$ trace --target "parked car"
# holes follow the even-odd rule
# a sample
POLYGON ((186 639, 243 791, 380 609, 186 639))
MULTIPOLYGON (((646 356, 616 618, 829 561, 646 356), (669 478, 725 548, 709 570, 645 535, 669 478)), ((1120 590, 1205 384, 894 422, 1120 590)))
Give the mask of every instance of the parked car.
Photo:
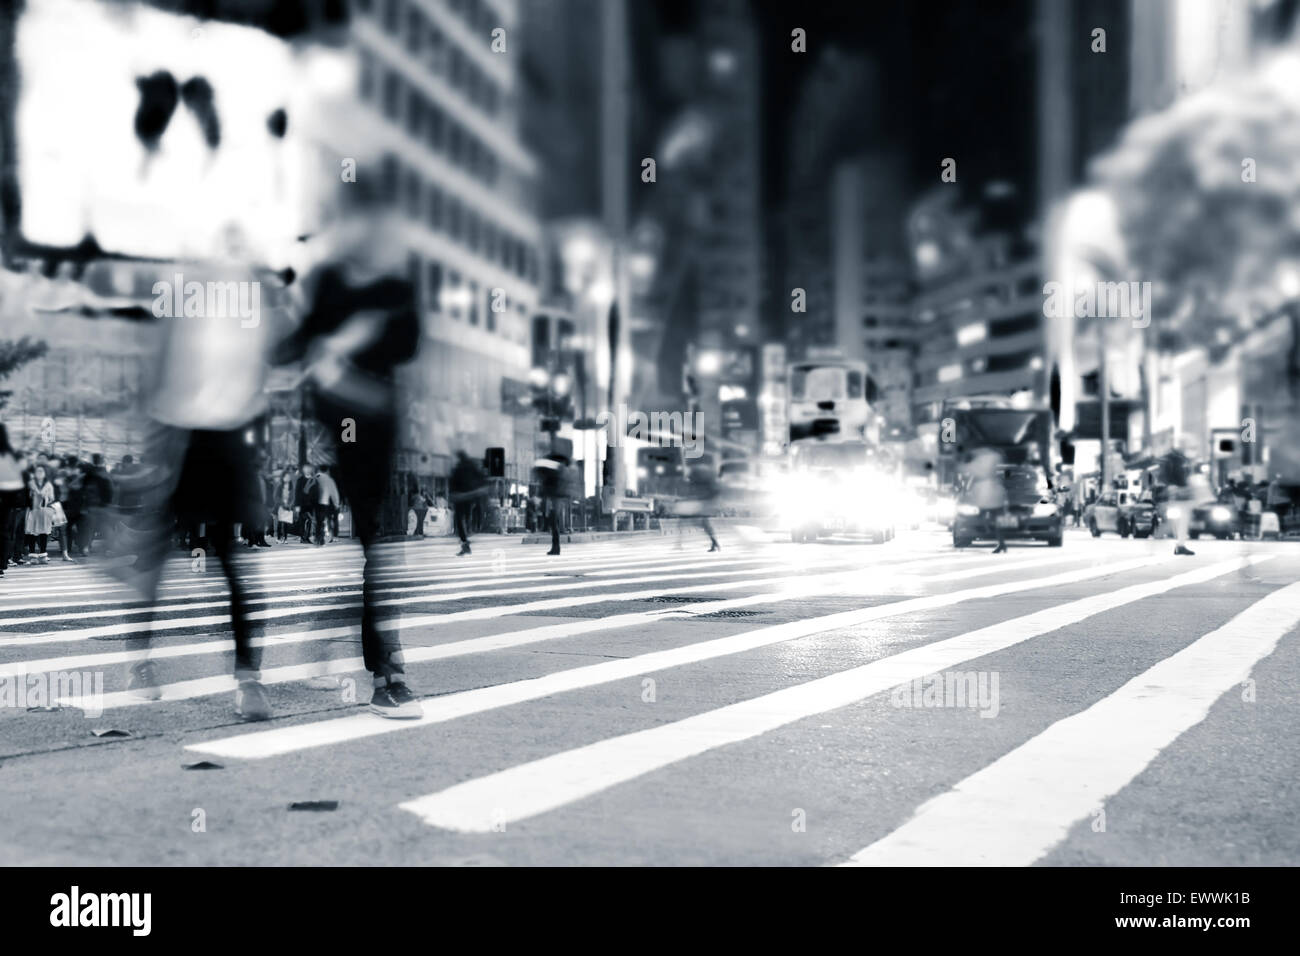
POLYGON ((1137 499, 1128 492, 1120 491, 1111 491, 1087 506, 1084 511, 1082 521, 1094 537, 1099 537, 1101 533, 1108 531, 1116 532, 1122 537, 1146 538, 1152 535, 1159 523, 1159 518, 1155 504, 1148 498, 1137 499))

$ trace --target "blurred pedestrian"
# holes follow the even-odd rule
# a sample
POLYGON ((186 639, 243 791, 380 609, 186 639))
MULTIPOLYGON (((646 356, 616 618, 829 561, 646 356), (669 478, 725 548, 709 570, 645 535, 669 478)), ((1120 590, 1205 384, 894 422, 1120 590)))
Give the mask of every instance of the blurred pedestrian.
POLYGON ((412 504, 412 509, 416 516, 416 523, 414 531, 414 536, 423 538, 425 522, 430 505, 427 497, 421 491, 417 491, 412 504))
POLYGON ((551 548, 546 554, 553 556, 560 556, 560 512, 565 495, 566 485, 565 465, 563 459, 556 454, 537 460, 534 464, 534 481, 538 484, 543 513, 551 534, 551 548))
POLYGON ((1002 519, 1006 512, 1007 500, 1000 469, 1002 462, 1001 455, 990 449, 979 449, 974 454, 968 468, 971 484, 971 501, 994 526, 997 542, 993 554, 1005 553, 1007 549, 1002 519))
POLYGON ((312 464, 303 464, 295 484, 295 498, 294 505, 298 521, 297 532, 302 544, 310 544, 314 517, 316 496, 315 489, 315 470, 312 464))
POLYGON ((688 473, 688 488, 696 522, 707 535, 710 542, 709 553, 721 550, 711 519, 716 514, 719 505, 720 485, 716 474, 711 465, 697 464, 691 467, 688 473))
POLYGON ((406 251, 400 240, 403 227, 372 180, 340 184, 332 219, 306 250, 317 262, 299 285, 304 314, 298 328, 279 345, 277 363, 302 362, 312 412, 327 434, 337 436, 337 483, 351 510, 354 534, 360 538, 365 556, 361 629, 364 661, 375 682, 369 710, 387 718, 419 718, 423 709, 406 682, 394 606, 381 607, 378 600, 379 579, 399 552, 379 546, 382 508, 391 479, 398 420, 395 368, 413 359, 419 347, 420 321, 416 292, 407 275, 406 251))
POLYGON ((279 480, 275 500, 276 515, 275 526, 275 536, 280 543, 285 543, 287 538, 294 528, 296 491, 293 470, 285 469, 279 480))
POLYGON ((28 506, 25 519, 25 532, 29 553, 41 564, 48 564, 47 541, 53 527, 54 516, 52 506, 56 499, 54 487, 45 464, 38 464, 33 468, 31 477, 28 483, 28 506))
MULTIPOLYGON (((248 612, 249 594, 234 557, 235 525, 245 521, 260 507, 255 460, 244 434, 266 411, 267 350, 276 332, 276 309, 264 308, 253 326, 225 312, 165 320, 156 383, 145 405, 147 413, 145 455, 147 466, 119 474, 119 523, 112 531, 121 543, 114 548, 132 552, 135 559, 105 568, 134 584, 152 609, 177 522, 186 528, 204 527, 207 547, 196 556, 202 571, 206 557, 216 557, 226 581, 234 646, 235 714, 245 720, 268 720, 273 710, 260 676, 260 648, 256 645, 248 612)), ((141 698, 156 699, 161 695, 154 664, 147 656, 151 641, 147 622, 126 643, 138 659, 129 665, 127 689, 141 698)), ((238 268, 232 276, 272 287, 249 269, 238 268)), ((274 290, 260 295, 263 303, 274 297, 274 290)))
POLYGON ((324 546, 334 517, 337 513, 340 502, 339 490, 330 473, 328 466, 322 465, 316 477, 315 488, 315 545, 324 546))
POLYGON ((11 560, 15 524, 23 518, 26 485, 24 480, 22 460, 10 443, 7 430, 0 422, 0 576, 11 560))
POLYGON ((454 519, 456 530, 461 542, 461 548, 457 556, 469 555, 471 551, 469 540, 472 530, 471 521, 474 507, 477 501, 487 493, 486 482, 482 469, 463 449, 457 449, 456 454, 456 462, 449 479, 449 491, 454 510, 454 519))

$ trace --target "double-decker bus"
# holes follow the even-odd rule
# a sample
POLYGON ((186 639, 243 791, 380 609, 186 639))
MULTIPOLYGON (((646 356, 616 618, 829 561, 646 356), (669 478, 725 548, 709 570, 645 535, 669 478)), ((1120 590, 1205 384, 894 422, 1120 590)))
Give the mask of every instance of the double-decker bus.
POLYGON ((874 436, 867 433, 873 414, 867 398, 867 371, 865 362, 841 359, 812 359, 789 364, 787 380, 789 439, 791 443, 813 438, 825 441, 874 441, 874 436))

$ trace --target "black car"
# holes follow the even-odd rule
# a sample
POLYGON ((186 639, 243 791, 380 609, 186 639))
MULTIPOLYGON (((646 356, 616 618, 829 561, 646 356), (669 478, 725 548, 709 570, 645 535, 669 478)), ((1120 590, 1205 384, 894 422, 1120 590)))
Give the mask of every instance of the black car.
POLYGON ((977 540, 996 540, 1000 524, 1003 539, 1045 540, 1049 546, 1058 547, 1062 545, 1063 519, 1049 492, 1044 471, 1031 465, 1004 465, 998 467, 998 477, 1004 489, 1006 507, 1000 510, 982 509, 974 502, 969 485, 959 495, 953 525, 953 545, 958 548, 966 547, 977 540))

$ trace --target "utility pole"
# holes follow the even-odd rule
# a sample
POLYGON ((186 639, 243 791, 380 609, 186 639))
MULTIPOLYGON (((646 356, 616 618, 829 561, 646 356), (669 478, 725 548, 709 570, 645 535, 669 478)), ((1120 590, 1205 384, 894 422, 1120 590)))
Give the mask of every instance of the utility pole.
POLYGON ((1099 496, 1106 494, 1109 489, 1109 465, 1108 461, 1110 428, 1109 403, 1109 389, 1107 371, 1106 332, 1106 316, 1097 316, 1095 320, 1097 323, 1099 355, 1098 360, 1098 377, 1100 397, 1100 418, 1101 458, 1100 471, 1101 485, 1099 496))
MULTIPOLYGON (((613 279, 618 320, 617 341, 611 343, 608 398, 609 410, 613 411, 624 397, 623 340, 630 330, 630 310, 625 255, 627 223, 627 177, 634 174, 628 160, 628 74, 627 13, 626 0, 606 0, 601 5, 602 21, 602 204, 606 227, 612 246, 613 279)), ((624 475, 625 464, 621 459, 621 446, 610 441, 607 448, 614 495, 620 495, 627 485, 624 475)))

